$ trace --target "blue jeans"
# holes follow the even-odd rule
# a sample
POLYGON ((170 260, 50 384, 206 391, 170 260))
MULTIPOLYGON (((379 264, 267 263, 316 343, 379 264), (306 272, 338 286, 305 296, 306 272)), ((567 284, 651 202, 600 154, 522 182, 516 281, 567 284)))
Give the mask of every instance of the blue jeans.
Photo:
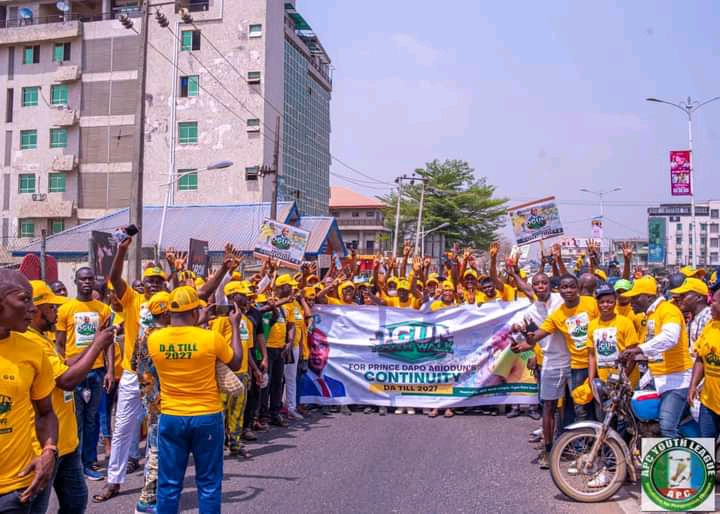
POLYGON ((89 372, 85 380, 76 387, 74 393, 75 397, 76 413, 78 428, 78 433, 80 444, 82 465, 86 467, 94 464, 97 460, 97 446, 99 438, 99 422, 98 424, 100 402, 103 392, 102 382, 105 374, 105 368, 98 368, 89 372), (82 391, 87 388, 91 393, 90 401, 87 404, 83 398, 82 391))
POLYGON ((563 428, 575 422, 593 419, 592 412, 592 402, 586 405, 579 405, 575 404, 570 393, 575 388, 583 384, 588 377, 588 368, 581 369, 571 369, 569 379, 567 383, 568 389, 565 394, 565 401, 563 415, 563 428))
POLYGON ((112 412, 117 396, 117 387, 114 387, 109 394, 103 388, 99 410, 100 433, 104 439, 111 439, 112 435, 111 418, 112 420, 112 412))
POLYGON ((688 394, 688 388, 682 388, 664 392, 660 397, 660 407, 659 420, 661 435, 663 437, 679 437, 679 426, 681 421, 689 413, 689 408, 687 400, 688 394))
MULTIPOLYGON (((57 514, 84 514, 88 498, 88 490, 85 479, 79 451, 76 450, 59 458, 56 463, 52 485, 58 498, 59 509, 57 514)), ((31 514, 43 514, 47 511, 51 490, 49 486, 32 502, 31 514)))
POLYGON ((221 510, 221 491, 223 474, 224 422, 222 413, 208 415, 186 416, 160 415, 158 427, 158 477, 156 513, 161 514, 177 514, 189 455, 192 453, 194 459, 199 509, 200 514, 219 514, 221 510))
POLYGON ((0 496, 0 513, 5 514, 30 514, 31 503, 22 503, 20 500, 20 495, 23 490, 17 490, 1 495, 0 496))
POLYGON ((720 415, 703 404, 700 405, 699 419, 700 437, 716 439, 720 433, 720 415))

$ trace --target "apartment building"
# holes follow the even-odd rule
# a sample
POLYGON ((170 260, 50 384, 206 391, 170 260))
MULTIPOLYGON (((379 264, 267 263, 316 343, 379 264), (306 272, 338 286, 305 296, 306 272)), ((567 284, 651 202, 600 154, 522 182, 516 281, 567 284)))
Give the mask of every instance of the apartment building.
POLYGON ((379 200, 365 196, 343 187, 331 186, 330 209, 331 215, 335 217, 343 239, 347 245, 356 247, 360 254, 369 255, 387 249, 389 238, 390 230, 385 227, 383 214, 385 205, 379 200))
MULTIPOLYGON (((161 205, 169 193, 170 204, 218 204, 269 201, 272 195, 272 176, 260 174, 260 166, 273 164, 275 129, 279 125, 279 200, 295 200, 304 215, 327 214, 329 194, 329 106, 331 91, 330 60, 310 26, 294 8, 294 2, 271 0, 227 3, 223 0, 181 0, 176 6, 188 8, 194 21, 185 24, 171 5, 152 8, 148 32, 143 201, 150 205, 161 205), (230 168, 204 170, 219 160, 233 161, 230 168), (156 22, 155 11, 163 13, 170 24, 165 28, 156 22)), ((136 0, 92 0, 55 2, 0 0, 0 101, 4 100, 5 116, 0 147, 1 235, 5 246, 19 245, 39 236, 42 229, 52 234, 128 205, 135 149, 139 146, 134 124, 138 106, 141 14, 136 0), (117 19, 122 13, 132 17, 133 30, 126 29, 117 19)))
POLYGON ((647 208, 648 222, 654 235, 650 235, 651 245, 658 248, 656 255, 664 255, 665 265, 674 266, 686 265, 692 263, 693 245, 693 232, 699 239, 699 247, 697 263, 699 266, 720 265, 720 201, 712 201, 695 204, 695 213, 698 229, 693 230, 691 204, 662 204, 657 207, 647 208))

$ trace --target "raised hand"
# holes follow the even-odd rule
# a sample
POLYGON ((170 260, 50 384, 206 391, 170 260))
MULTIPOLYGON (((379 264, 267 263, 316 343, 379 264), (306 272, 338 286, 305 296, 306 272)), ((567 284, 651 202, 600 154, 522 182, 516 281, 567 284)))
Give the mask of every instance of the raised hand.
POLYGON ((176 250, 172 247, 171 247, 166 250, 165 254, 165 258, 170 268, 173 269, 174 267, 175 262, 176 258, 176 250))
POLYGON ((490 256, 494 258, 497 257, 499 250, 500 247, 499 242, 495 241, 490 245, 489 252, 490 256))
POLYGON ((413 270, 416 274, 420 272, 422 268, 422 258, 416 255, 413 259, 413 264, 412 266, 413 270))
POLYGON ((556 243, 552 245, 551 250, 551 254, 553 258, 561 258, 561 248, 560 244, 556 243))
POLYGON ((631 243, 629 242, 623 242, 622 247, 623 257, 627 260, 631 259, 633 255, 633 247, 631 243))
POLYGON ((175 257, 173 269, 180 271, 184 270, 187 262, 188 256, 188 252, 176 252, 175 257))
POLYGON ((404 258, 408 258, 410 256, 411 252, 411 248, 410 241, 405 241, 403 244, 403 256, 404 258))

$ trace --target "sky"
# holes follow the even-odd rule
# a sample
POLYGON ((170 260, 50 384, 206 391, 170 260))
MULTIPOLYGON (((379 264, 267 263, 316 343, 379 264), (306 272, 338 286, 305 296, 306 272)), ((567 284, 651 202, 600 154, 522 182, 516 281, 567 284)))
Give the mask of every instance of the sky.
MULTIPOLYGON (((331 154, 356 171, 333 161, 331 182, 372 196, 387 192, 397 176, 410 173, 433 159, 466 159, 478 175, 497 187, 497 196, 510 198, 510 205, 550 195, 556 195, 566 232, 577 237, 589 237, 592 217, 599 214, 598 199, 578 189, 606 190, 621 187, 621 191, 605 196, 605 237, 647 237, 646 208, 661 202, 685 201, 669 194, 669 151, 688 147, 687 115, 670 106, 646 102, 645 97, 656 97, 679 103, 689 96, 702 101, 720 94, 720 67, 715 53, 720 53, 720 2, 702 1, 558 2, 451 0, 447 1, 403 0, 297 0, 297 8, 316 32, 333 61, 331 154)), ((720 149, 715 144, 720 136, 720 104, 720 100, 698 109, 693 124, 696 201, 720 199, 720 149)))

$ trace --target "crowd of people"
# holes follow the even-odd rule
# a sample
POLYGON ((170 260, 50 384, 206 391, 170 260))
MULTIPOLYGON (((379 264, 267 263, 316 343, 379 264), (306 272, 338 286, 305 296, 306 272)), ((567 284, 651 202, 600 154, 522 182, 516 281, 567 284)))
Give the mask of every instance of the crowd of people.
MULTIPOLYGON (((535 352, 528 364, 538 380, 540 409, 531 406, 527 415, 542 422, 539 466, 547 468, 547 455, 560 425, 597 416, 593 404, 578 394, 591 378, 603 379, 622 365, 637 382, 636 356, 644 355, 661 400, 660 421, 662 436, 677 437, 679 422, 693 402, 700 400, 699 421, 703 437, 717 437, 720 427, 720 296, 715 275, 691 268, 658 279, 630 268, 632 248, 623 248, 624 267, 613 261, 603 270, 596 243, 567 271, 558 244, 542 260, 541 270, 529 276, 518 268, 517 258, 509 257, 498 267, 499 244, 490 245, 488 263, 481 262, 473 251, 452 248, 438 268, 405 245, 401 258, 376 257, 365 273, 354 251, 345 265, 334 265, 321 277, 315 263, 304 263, 297 273, 283 273, 277 262, 265 260, 260 271, 246 278, 239 270, 242 256, 228 243, 221 265, 205 280, 188 270, 186 255, 168 250, 165 262, 148 265, 141 279, 129 285, 123 278, 125 257, 134 238, 127 236, 118 246, 108 281, 99 281, 90 267, 76 270, 74 299, 63 284, 28 280, 17 271, 0 270, 0 453, 0 512, 44 513, 54 489, 61 513, 83 513, 89 500, 86 480, 106 480, 93 502, 110 502, 144 457, 144 483, 135 512, 177 513, 189 456, 193 456, 200 512, 220 512, 224 453, 244 459, 252 457, 243 443, 257 439, 257 432, 286 426, 311 414, 309 406, 301 404, 299 383, 327 356, 327 342, 312 338, 314 304, 375 305, 406 309, 435 311, 463 304, 481 306, 487 302, 524 300, 530 304, 515 322, 513 352, 535 352), (104 467, 97 456, 100 441, 108 461, 104 467)), ((424 410, 426 416, 455 416, 454 408, 424 410)), ((330 395, 332 386, 319 379, 312 382, 322 395, 330 395)), ((395 414, 415 414, 415 408, 398 408, 395 414)), ((520 407, 512 406, 506 416, 520 416, 520 407)), ((368 414, 375 408, 359 405, 368 414)))

